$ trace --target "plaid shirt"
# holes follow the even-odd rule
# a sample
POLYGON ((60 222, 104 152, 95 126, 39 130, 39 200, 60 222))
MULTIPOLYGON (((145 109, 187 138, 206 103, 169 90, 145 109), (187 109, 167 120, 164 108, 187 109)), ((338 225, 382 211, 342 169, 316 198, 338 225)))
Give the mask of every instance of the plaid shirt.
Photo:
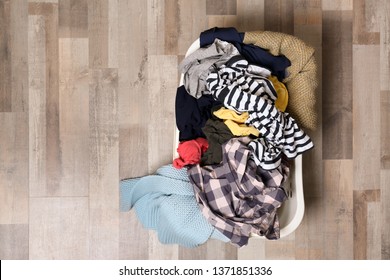
POLYGON ((204 166, 196 165, 191 166, 188 170, 189 177, 194 189, 197 201, 203 214, 211 224, 219 230, 235 244, 241 247, 247 244, 251 233, 265 236, 269 239, 276 239, 280 238, 279 221, 276 211, 287 198, 286 194, 282 186, 288 175, 290 169, 283 163, 274 170, 267 171, 257 166, 252 159, 253 154, 247 146, 250 141, 250 137, 232 138, 222 146, 223 152, 223 160, 221 164, 204 166))

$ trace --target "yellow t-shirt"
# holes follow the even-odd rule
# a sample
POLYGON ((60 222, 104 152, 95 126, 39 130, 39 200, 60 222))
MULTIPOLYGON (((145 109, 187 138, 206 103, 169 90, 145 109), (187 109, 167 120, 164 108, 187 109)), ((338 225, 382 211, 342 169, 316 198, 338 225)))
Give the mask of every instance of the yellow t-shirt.
POLYGON ((251 126, 247 126, 245 123, 249 116, 248 112, 245 112, 241 114, 235 112, 235 111, 222 107, 222 108, 214 112, 213 114, 220 119, 224 120, 224 122, 228 127, 231 131, 233 135, 238 136, 247 136, 251 134, 258 137, 259 135, 259 131, 255 128, 251 126))

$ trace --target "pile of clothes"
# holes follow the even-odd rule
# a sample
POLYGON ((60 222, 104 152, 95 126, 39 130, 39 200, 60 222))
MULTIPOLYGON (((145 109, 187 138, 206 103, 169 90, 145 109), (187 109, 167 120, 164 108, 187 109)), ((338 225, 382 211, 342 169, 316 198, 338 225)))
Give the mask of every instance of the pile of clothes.
MULTIPOLYGON (((143 195, 132 194, 125 202, 121 203, 123 211, 127 211, 144 199, 143 205, 154 205, 157 200, 164 201, 171 195, 175 195, 176 203, 171 201, 169 205, 183 203, 184 199, 192 199, 193 203, 185 203, 188 211, 173 214, 177 227, 172 225, 168 212, 163 213, 160 206, 152 211, 141 210, 138 215, 145 226, 159 231, 158 224, 169 224, 160 229, 165 235, 159 239, 164 243, 176 243, 189 247, 200 245, 207 240, 206 236, 234 244, 240 247, 246 245, 251 234, 263 236, 269 239, 277 239, 281 236, 277 210, 287 198, 284 184, 289 175, 289 161, 313 147, 313 143, 310 138, 286 110, 289 99, 288 89, 282 81, 288 78, 287 69, 292 63, 285 55, 275 55, 256 45, 243 43, 244 35, 233 28, 213 28, 200 33, 200 48, 184 58, 180 66, 183 77, 183 83, 176 91, 176 122, 179 133, 178 157, 166 168, 185 171, 187 178, 180 178, 188 192, 189 185, 193 192, 179 193, 170 193, 164 188, 140 187, 150 191, 143 195), (179 236, 174 232, 166 233, 173 228, 188 227, 190 233, 194 225, 192 219, 203 223, 203 227, 198 227, 196 239, 188 233, 179 236), (154 212, 146 219, 140 216, 150 212, 154 212), (147 224, 153 219, 153 227, 147 224), (213 230, 207 228, 206 224, 211 225, 213 230)), ((137 190, 137 182, 132 181, 132 187, 121 187, 121 200, 130 192, 137 190)), ((154 180, 152 186, 164 184, 160 181, 154 180)))

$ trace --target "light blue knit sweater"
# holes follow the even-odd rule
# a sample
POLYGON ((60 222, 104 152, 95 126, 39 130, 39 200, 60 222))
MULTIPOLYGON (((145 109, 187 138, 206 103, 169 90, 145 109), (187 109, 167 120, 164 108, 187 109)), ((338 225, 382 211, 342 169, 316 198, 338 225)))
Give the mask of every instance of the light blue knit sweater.
POLYGON ((187 172, 185 168, 178 170, 171 165, 167 165, 158 169, 155 175, 151 175, 139 178, 128 179, 120 181, 120 209, 124 212, 134 208, 138 218, 144 227, 157 231, 158 237, 160 242, 166 244, 178 244, 185 247, 195 247, 204 243, 210 238, 217 239, 226 242, 230 241, 226 237, 212 226, 203 216, 197 204, 191 183, 189 182, 187 172))

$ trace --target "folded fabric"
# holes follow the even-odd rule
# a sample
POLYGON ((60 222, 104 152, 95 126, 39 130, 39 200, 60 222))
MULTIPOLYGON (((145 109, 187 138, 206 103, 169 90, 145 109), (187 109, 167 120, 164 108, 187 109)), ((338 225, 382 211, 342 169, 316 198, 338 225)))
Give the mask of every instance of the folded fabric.
POLYGON ((178 169, 182 168, 185 166, 199 163, 202 155, 208 148, 208 143, 206 139, 204 138, 197 138, 197 139, 185 141, 179 143, 177 150, 179 157, 173 160, 173 166, 178 169))
POLYGON ((216 38, 232 43, 238 50, 242 56, 244 56, 246 60, 248 60, 250 64, 255 64, 266 68, 270 70, 272 74, 276 76, 282 81, 286 76, 286 69, 291 65, 290 61, 287 57, 282 54, 275 54, 268 52, 267 48, 263 48, 257 45, 250 44, 245 41, 245 37, 246 33, 240 33, 234 28, 219 28, 215 27, 205 31, 200 34, 200 46, 202 47, 212 43, 216 38))
POLYGON ((208 86, 214 97, 222 102, 225 107, 233 109, 239 112, 247 112, 250 114, 245 124, 255 127, 260 133, 261 137, 255 140, 249 145, 256 155, 255 162, 264 169, 270 170, 278 167, 281 163, 282 153, 291 159, 313 147, 310 137, 303 132, 292 117, 287 113, 279 111, 275 106, 276 94, 272 86, 271 87, 266 83, 259 83, 258 79, 254 79, 245 75, 245 68, 248 63, 244 60, 236 60, 228 66, 222 67, 216 72, 210 74, 207 80, 208 86))
POLYGON ((245 112, 241 114, 235 112, 235 111, 227 109, 222 107, 222 108, 218 110, 213 112, 214 115, 223 121, 230 130, 234 136, 246 136, 250 135, 259 136, 259 132, 256 128, 246 125, 245 122, 248 118, 249 114, 245 112))
POLYGON ((245 33, 243 42, 247 44, 253 44, 257 46, 268 50, 273 55, 285 55, 291 62, 291 66, 287 68, 288 75, 283 79, 278 78, 287 86, 289 93, 289 104, 287 110, 297 121, 303 127, 308 129, 315 130, 317 126, 317 114, 315 106, 316 100, 316 89, 318 85, 317 69, 314 54, 315 50, 297 37, 287 34, 268 31, 254 31, 245 33))
POLYGON ((223 145, 223 159, 222 164, 202 167, 198 165, 191 166, 188 170, 189 177, 194 189, 197 201, 203 214, 211 224, 228 238, 234 244, 241 247, 247 244, 251 233, 263 236, 269 239, 279 239, 280 231, 277 210, 287 198, 285 191, 282 187, 289 173, 288 167, 282 163, 277 169, 270 171, 261 170, 251 159, 251 152, 247 146, 250 140, 247 136, 242 138, 233 138, 223 145))
POLYGON ((219 67, 222 65, 232 57, 239 54, 238 50, 231 44, 227 42, 216 39, 213 43, 207 47, 198 49, 188 56, 184 58, 180 64, 179 69, 183 74, 183 83, 188 93, 195 98, 200 98, 204 94, 209 94, 206 89, 206 79, 208 75, 215 67, 219 67))
POLYGON ((128 179, 120 181, 120 210, 124 212, 134 208, 138 218, 142 225, 147 228, 156 231, 160 242, 164 244, 178 244, 185 247, 194 247, 203 244, 210 238, 217 239, 226 242, 229 240, 224 236, 209 223, 201 213, 195 198, 192 186, 188 179, 187 170, 183 169, 177 170, 170 165, 166 165, 158 169, 155 175, 146 176, 139 178, 128 179))
POLYGON ((216 106, 222 104, 211 96, 207 95, 201 97, 197 99, 189 95, 186 90, 184 86, 180 86, 177 90, 176 98, 175 103, 175 110, 176 124, 179 131, 179 141, 191 140, 200 137, 206 137, 202 130, 207 120, 212 116, 211 109, 216 106))

